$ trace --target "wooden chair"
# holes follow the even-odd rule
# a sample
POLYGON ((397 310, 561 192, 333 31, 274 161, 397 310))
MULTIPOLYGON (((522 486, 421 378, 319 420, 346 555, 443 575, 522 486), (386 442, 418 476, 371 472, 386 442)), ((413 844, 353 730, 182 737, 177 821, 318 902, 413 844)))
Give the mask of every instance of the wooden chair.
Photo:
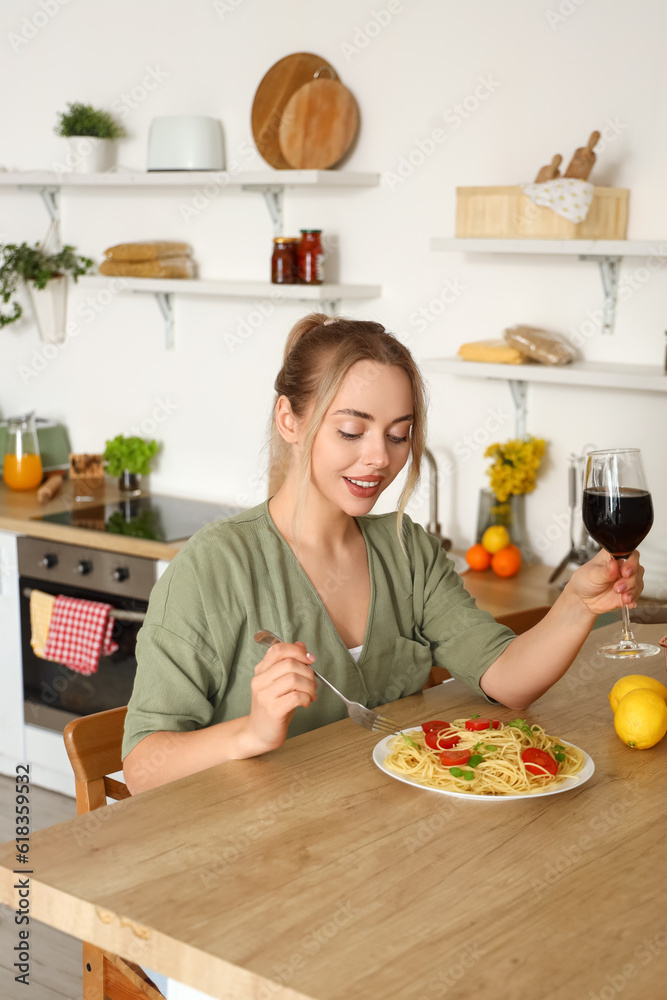
MULTIPOLYGON (((108 776, 122 769, 121 750, 125 717, 127 710, 126 706, 78 718, 68 723, 63 732, 66 750, 75 775, 77 815, 84 814, 107 804, 107 796, 115 800, 120 800, 131 796, 126 784, 108 776)), ((139 965, 85 942, 83 946, 83 1000, 164 1000, 164 996, 139 965)))

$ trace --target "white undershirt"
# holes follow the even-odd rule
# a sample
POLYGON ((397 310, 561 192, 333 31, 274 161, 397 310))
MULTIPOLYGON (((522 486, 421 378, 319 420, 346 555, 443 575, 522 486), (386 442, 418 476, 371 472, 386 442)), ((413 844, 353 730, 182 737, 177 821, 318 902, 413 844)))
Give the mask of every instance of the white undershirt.
POLYGON ((359 656, 363 648, 363 644, 353 647, 347 649, 358 663, 359 656))

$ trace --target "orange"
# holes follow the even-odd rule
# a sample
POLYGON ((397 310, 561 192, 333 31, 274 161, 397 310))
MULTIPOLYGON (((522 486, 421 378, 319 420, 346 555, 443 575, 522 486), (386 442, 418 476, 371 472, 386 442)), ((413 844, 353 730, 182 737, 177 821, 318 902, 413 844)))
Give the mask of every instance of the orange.
POLYGON ((491 564, 491 555, 482 544, 475 544, 468 549, 465 557, 469 567, 473 570, 479 571, 486 570, 491 564))
POLYGON ((514 545, 509 545, 497 551, 493 556, 491 562, 491 567, 496 574, 502 577, 509 577, 517 573, 521 565, 521 551, 514 545))

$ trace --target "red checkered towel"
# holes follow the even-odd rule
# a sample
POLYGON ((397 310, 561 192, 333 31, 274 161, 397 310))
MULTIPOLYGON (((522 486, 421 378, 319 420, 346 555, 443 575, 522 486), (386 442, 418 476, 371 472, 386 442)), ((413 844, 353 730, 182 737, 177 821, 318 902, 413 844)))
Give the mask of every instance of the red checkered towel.
POLYGON ((113 610, 110 604, 58 595, 55 600, 44 655, 45 659, 60 663, 82 674, 88 675, 97 672, 100 655, 108 655, 116 651, 119 647, 111 638, 114 621, 109 612, 113 610))

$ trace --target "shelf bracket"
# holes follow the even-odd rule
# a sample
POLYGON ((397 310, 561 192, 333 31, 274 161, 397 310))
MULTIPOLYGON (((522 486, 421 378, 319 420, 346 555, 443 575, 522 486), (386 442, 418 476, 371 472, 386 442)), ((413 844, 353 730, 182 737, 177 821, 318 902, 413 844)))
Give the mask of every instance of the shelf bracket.
POLYGON ((614 256, 580 255, 579 259, 584 261, 591 260, 598 262, 604 291, 603 334, 613 334, 617 302, 618 282, 618 275, 622 257, 614 256))
POLYGON ((174 323, 173 300, 173 293, 169 292, 158 292, 154 293, 165 323, 165 333, 166 347, 169 351, 174 348, 174 323))
POLYGON ((258 192, 263 194, 273 226, 274 236, 278 236, 283 235, 283 201, 284 187, 281 185, 270 185, 266 186, 250 185, 242 185, 242 190, 258 192))
POLYGON ((527 422, 526 418, 527 410, 527 381, 509 380, 509 386, 513 399, 515 410, 515 433, 517 439, 522 439, 526 437, 526 430, 527 422))
POLYGON ((28 184, 17 184, 18 190, 37 190, 43 201, 50 219, 58 227, 60 223, 60 211, 59 198, 60 186, 39 186, 28 184))

